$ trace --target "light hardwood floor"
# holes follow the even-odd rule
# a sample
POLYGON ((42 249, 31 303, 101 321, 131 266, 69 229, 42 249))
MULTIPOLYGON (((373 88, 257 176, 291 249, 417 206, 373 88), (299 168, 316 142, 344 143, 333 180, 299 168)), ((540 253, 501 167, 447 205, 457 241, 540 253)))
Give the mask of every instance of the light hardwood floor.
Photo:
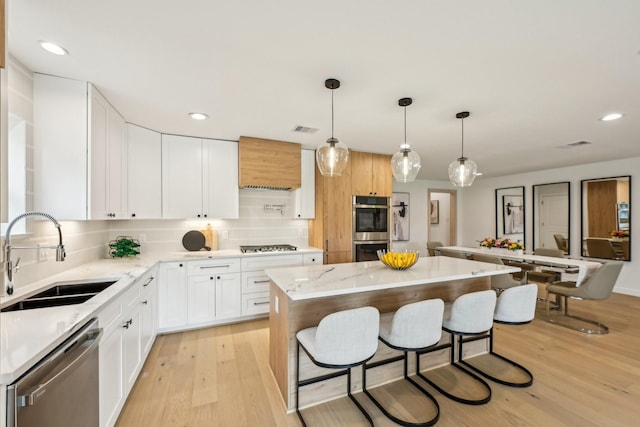
MULTIPOLYGON (((545 322, 539 309, 532 324, 521 326, 496 326, 495 347, 497 351, 523 364, 533 372, 535 378, 532 387, 518 389, 491 383, 493 398, 487 405, 471 406, 456 403, 433 391, 441 406, 441 414, 437 427, 482 426, 569 426, 594 427, 639 426, 640 419, 640 298, 614 294, 609 300, 596 302, 579 301, 572 304, 573 312, 601 320, 612 329, 608 335, 592 336, 545 322)), ((286 413, 268 364, 268 319, 173 334, 158 337, 117 423, 118 427, 146 426, 213 427, 300 426, 296 415, 286 413)), ((305 410, 305 417, 310 426, 366 426, 364 419, 346 398, 305 410)), ((396 382, 376 390, 381 399, 398 399, 408 391, 403 382, 396 382)), ((357 397, 368 409, 376 424, 382 426, 396 425, 385 418, 361 392, 357 397)), ((430 411, 415 402, 396 409, 419 416, 430 411)))

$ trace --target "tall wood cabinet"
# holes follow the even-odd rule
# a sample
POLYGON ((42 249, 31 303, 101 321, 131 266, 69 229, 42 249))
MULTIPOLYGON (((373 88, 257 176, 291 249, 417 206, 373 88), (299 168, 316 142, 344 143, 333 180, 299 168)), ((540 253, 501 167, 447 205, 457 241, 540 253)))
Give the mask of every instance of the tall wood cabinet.
POLYGON ((315 218, 309 221, 309 244, 314 247, 323 248, 323 264, 343 263, 352 262, 352 195, 373 195, 391 197, 392 191, 392 174, 390 164, 390 156, 379 154, 351 151, 348 164, 341 177, 323 177, 316 165, 315 172, 315 218))

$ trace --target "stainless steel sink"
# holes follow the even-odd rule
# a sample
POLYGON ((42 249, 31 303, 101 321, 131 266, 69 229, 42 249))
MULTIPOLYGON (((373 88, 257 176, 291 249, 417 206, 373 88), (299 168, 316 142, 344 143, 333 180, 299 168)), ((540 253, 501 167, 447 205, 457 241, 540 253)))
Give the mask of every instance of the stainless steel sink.
POLYGON ((109 280, 55 283, 45 290, 23 300, 6 307, 1 310, 3 312, 25 310, 57 306, 73 305, 83 303, 115 283, 118 279, 109 279, 109 280))

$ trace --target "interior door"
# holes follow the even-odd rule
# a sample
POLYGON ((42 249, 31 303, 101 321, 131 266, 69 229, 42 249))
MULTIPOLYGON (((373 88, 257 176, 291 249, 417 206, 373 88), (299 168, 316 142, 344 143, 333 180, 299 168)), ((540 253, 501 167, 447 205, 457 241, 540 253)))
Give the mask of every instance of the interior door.
POLYGON ((551 194, 549 195, 542 195, 540 199, 539 212, 540 246, 544 248, 557 248, 553 234, 561 234, 565 235, 568 228, 568 194, 551 194))

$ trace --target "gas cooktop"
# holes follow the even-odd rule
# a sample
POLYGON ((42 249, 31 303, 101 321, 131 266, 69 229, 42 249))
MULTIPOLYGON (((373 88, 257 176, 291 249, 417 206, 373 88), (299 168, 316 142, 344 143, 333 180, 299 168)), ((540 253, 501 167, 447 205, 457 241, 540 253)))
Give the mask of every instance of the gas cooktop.
POLYGON ((297 247, 291 245, 285 244, 279 244, 277 245, 270 245, 248 246, 240 246, 240 251, 243 253, 253 253, 274 252, 279 252, 296 251, 297 247))

